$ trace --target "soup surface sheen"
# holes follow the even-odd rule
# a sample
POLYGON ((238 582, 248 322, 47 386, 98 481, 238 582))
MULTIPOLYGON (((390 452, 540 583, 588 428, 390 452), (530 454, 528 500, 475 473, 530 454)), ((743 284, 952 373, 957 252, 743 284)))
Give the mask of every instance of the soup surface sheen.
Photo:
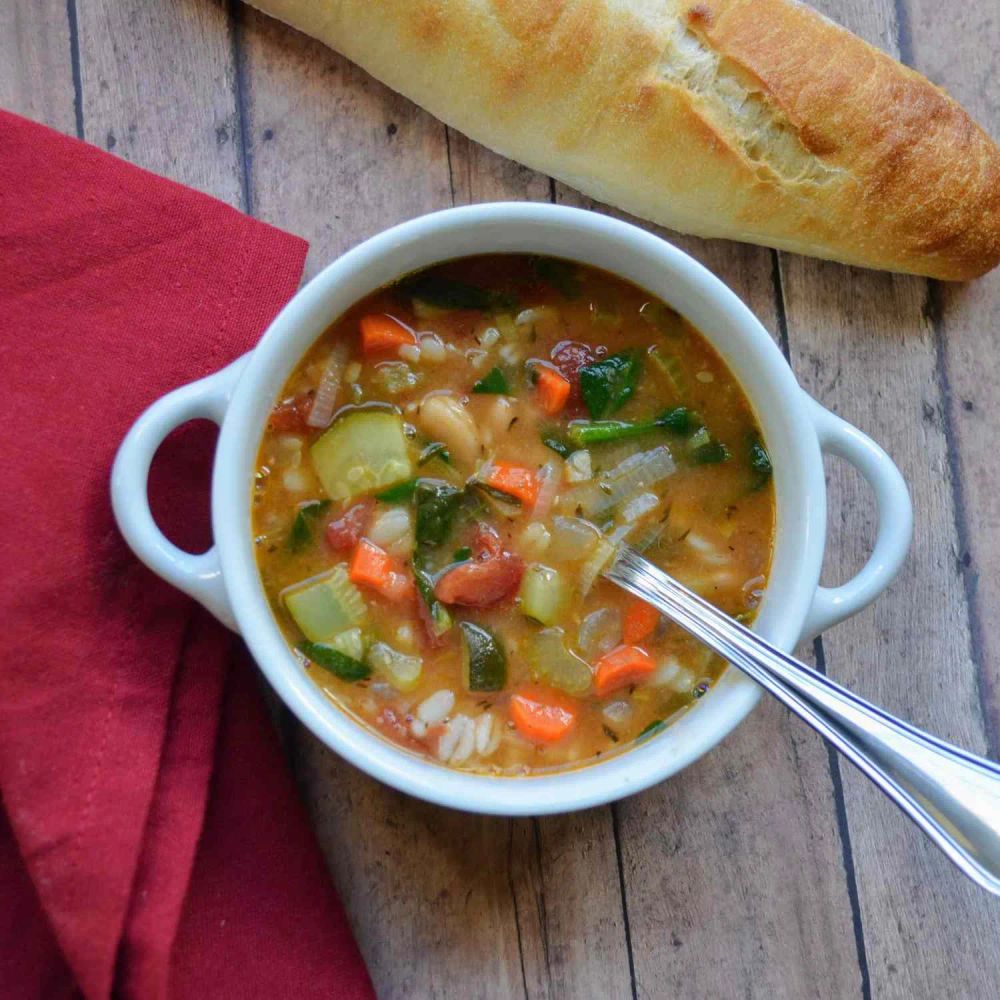
POLYGON ((599 576, 621 539, 734 617, 751 621, 765 587, 773 537, 774 503, 770 461, 748 400, 715 351, 685 319, 646 292, 605 272, 558 259, 492 254, 447 262, 371 294, 331 325, 293 371, 270 418, 259 452, 252 507, 260 576, 276 617, 308 674, 335 703, 397 744, 453 767, 514 776, 593 761, 654 736, 707 691, 725 665, 676 626, 599 576))

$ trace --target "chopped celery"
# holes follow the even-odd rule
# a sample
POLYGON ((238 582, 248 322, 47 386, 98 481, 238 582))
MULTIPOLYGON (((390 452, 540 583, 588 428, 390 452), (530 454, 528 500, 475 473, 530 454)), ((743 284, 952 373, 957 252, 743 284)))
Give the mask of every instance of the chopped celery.
POLYGON ((463 671, 467 689, 471 691, 500 691, 505 686, 507 674, 507 665, 506 656, 498 639, 488 628, 463 620, 460 624, 463 640, 463 671))
POLYGON ((566 606, 569 596, 569 586, 564 576, 554 569, 536 563, 529 566, 523 575, 519 591, 520 609, 523 614, 543 625, 552 625, 558 620, 566 606))
POLYGON ((329 645, 341 653, 358 661, 363 661, 365 652, 365 638, 359 626, 340 633, 329 640, 329 645))
POLYGON ((587 662, 566 647, 564 632, 559 628, 546 628, 529 638, 525 644, 526 656, 536 676, 568 694, 580 697, 589 691, 592 683, 592 671, 587 662))
POLYGON ((413 470, 408 446, 401 417, 395 412, 385 409, 356 409, 339 418, 311 447, 311 456, 317 475, 329 496, 338 500, 348 499, 358 495, 387 488, 410 478, 413 470))
POLYGON ((423 662, 420 657, 403 654, 385 642, 376 642, 371 648, 368 659, 374 669, 388 681, 393 687, 402 692, 406 692, 415 688, 421 678, 423 662))
POLYGON ((287 588, 281 592, 280 597, 287 610, 306 638, 314 642, 327 641, 339 633, 362 624, 366 620, 367 611, 364 599, 348 578, 344 565, 339 565, 328 571, 287 588))
POLYGON ((311 662, 331 672, 342 680, 353 682, 363 680, 370 676, 371 670, 367 665, 341 652, 329 644, 313 642, 301 642, 298 648, 311 662))

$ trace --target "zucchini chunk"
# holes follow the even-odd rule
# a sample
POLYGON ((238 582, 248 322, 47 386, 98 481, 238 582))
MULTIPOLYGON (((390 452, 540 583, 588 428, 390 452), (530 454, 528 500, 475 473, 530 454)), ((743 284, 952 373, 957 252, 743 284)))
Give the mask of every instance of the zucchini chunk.
POLYGON ((401 417, 397 413, 384 409, 353 410, 338 419, 311 447, 311 457, 316 473, 328 495, 335 500, 348 500, 359 495, 382 490, 413 477, 413 467, 401 417))

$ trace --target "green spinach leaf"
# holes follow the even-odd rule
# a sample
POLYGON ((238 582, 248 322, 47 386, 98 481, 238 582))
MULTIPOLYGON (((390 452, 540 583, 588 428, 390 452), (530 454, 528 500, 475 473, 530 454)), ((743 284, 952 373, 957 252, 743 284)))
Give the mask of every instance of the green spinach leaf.
POLYGON ((614 354, 580 368, 580 381, 581 395, 593 419, 599 419, 620 409, 633 395, 642 370, 642 353, 635 348, 614 354))

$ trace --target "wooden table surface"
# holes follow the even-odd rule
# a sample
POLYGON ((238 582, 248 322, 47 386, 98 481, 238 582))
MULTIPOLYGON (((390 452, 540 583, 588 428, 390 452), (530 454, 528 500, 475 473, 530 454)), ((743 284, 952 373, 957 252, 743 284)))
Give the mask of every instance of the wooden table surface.
MULTIPOLYGON (((425 805, 374 783, 289 724, 290 753, 321 842, 381 997, 752 998, 996 998, 1000 992, 1000 904, 963 880, 881 796, 782 709, 765 702, 726 742, 673 780, 614 806, 539 821, 480 818, 425 805)), ((309 239, 308 275, 362 239, 401 220, 454 204, 505 198, 591 205, 577 192, 494 155, 457 134, 322 46, 236 3, 207 0, 5 0, 0 6, 0 105, 84 139, 309 239)), ((1000 610, 1000 474, 996 461, 1000 423, 1000 272, 964 287, 858 270, 754 247, 680 237, 676 241, 741 294, 780 343, 805 389, 887 447, 911 485, 917 519, 913 551, 899 579, 875 606, 799 651, 805 658, 887 708, 979 753, 1000 757, 1000 643, 991 624, 1000 610)), ((821 0, 821 10, 943 85, 1000 139, 1000 11, 995 0, 821 0)), ((838 462, 828 467, 831 507, 826 579, 843 580, 862 563, 873 535, 873 506, 857 475, 838 462)))

